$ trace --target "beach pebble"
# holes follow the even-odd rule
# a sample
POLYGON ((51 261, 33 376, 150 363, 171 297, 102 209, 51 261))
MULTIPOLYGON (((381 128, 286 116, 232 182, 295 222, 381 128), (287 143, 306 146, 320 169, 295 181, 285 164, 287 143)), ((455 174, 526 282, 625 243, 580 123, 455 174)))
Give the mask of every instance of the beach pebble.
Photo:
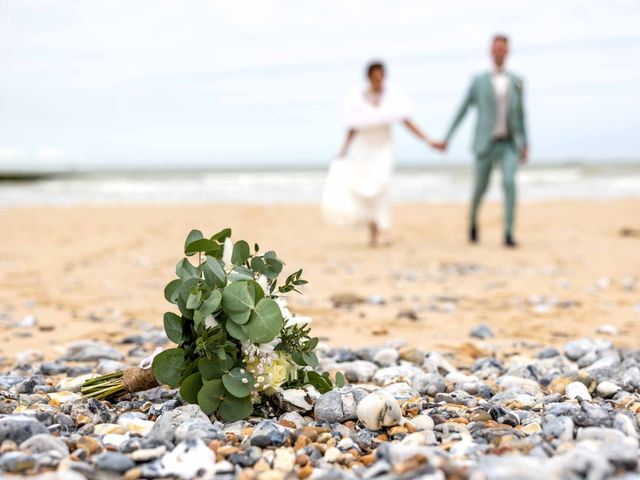
POLYGON ((290 438, 290 431, 283 427, 273 420, 262 420, 254 429, 251 436, 251 445, 258 446, 256 447, 265 448, 271 446, 279 446, 284 444, 290 438))
POLYGON ((69 455, 69 449, 66 443, 59 438, 46 433, 38 434, 31 437, 20 444, 20 450, 32 453, 54 453, 62 458, 69 455))
POLYGON ((18 473, 25 472, 34 468, 37 464, 37 458, 33 455, 13 451, 15 452, 8 452, 0 456, 0 470, 12 473, 18 473))
POLYGON ((206 423, 211 423, 209 417, 203 413, 199 406, 194 404, 188 404, 166 412, 161 415, 157 418, 153 427, 148 434, 148 438, 172 441, 175 437, 175 429, 188 419, 198 419, 206 423))
POLYGON ((612 382, 608 381, 604 381, 597 384, 596 390, 597 394, 605 398, 610 398, 621 389, 619 386, 612 382))
POLYGON ((83 340, 72 343, 68 348, 63 360, 80 362, 97 361, 103 359, 107 359, 120 361, 125 357, 119 351, 107 344, 91 340, 83 340))
POLYGON ((353 389, 346 387, 342 390, 333 390, 321 395, 317 400, 314 407, 314 416, 317 421, 325 421, 331 423, 343 422, 357 418, 356 408, 358 404, 368 393, 361 389, 353 389))
POLYGON ((357 417, 369 430, 378 430, 382 427, 387 427, 397 425, 402 421, 402 412, 395 398, 386 392, 376 391, 368 395, 361 400, 357 407, 357 417))
POLYGON ((351 382, 362 383, 370 381, 373 376, 378 370, 378 366, 372 362, 364 360, 356 360, 354 361, 341 363, 337 366, 343 373, 346 379, 351 382))
POLYGON ((135 462, 125 455, 121 453, 117 452, 106 451, 95 456, 93 459, 97 467, 101 470, 119 473, 123 473, 135 467, 135 462))
POLYGON ((417 416, 408 420, 416 429, 417 431, 432 430, 435 426, 434 422, 432 418, 425 414, 421 414, 417 416))
POLYGON ((494 334, 490 326, 484 324, 480 324, 475 326, 470 330, 469 335, 474 338, 485 339, 490 338, 494 336, 494 334))
POLYGON ((566 386, 565 396, 570 399, 575 399, 579 398, 585 400, 591 400, 591 396, 587 388, 583 383, 579 382, 572 382, 566 386))
POLYGON ((34 418, 26 415, 11 415, 0 418, 0 442, 7 440, 11 440, 19 444, 20 444, 33 436, 39 434, 48 434, 49 432, 45 425, 44 425, 34 418))
POLYGON ((287 389, 276 393, 274 399, 283 411, 294 411, 302 413, 310 412, 314 407, 315 403, 320 396, 320 394, 316 388, 310 385, 304 387, 295 389, 287 389))
POLYGON ((597 329, 597 333, 614 336, 619 334, 619 330, 615 325, 611 324, 602 324, 604 325, 600 325, 597 329))
POLYGON ((200 439, 188 439, 178 444, 172 451, 165 454, 159 461, 157 476, 174 476, 182 479, 205 478, 213 478, 217 470, 223 471, 223 467, 233 472, 233 466, 227 462, 219 462, 217 465, 215 455, 200 439))

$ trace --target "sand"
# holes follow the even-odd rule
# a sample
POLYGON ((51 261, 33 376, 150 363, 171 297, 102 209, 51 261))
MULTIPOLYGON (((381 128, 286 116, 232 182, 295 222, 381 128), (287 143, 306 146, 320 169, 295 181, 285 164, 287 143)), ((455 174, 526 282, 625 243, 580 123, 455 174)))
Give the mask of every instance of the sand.
POLYGON ((620 236, 621 227, 640 227, 640 199, 596 201, 552 201, 520 205, 517 235, 522 247, 512 252, 501 246, 501 205, 489 203, 483 211, 480 245, 470 246, 466 240, 466 204, 405 204, 395 206, 396 243, 390 248, 367 249, 364 230, 343 230, 325 225, 316 206, 159 205, 147 206, 97 206, 0 209, 0 356, 9 356, 26 349, 36 349, 53 359, 72 340, 89 339, 117 342, 124 336, 162 326, 162 313, 171 308, 162 295, 164 285, 174 277, 174 265, 181 257, 185 233, 196 227, 210 234, 225 226, 232 226, 235 236, 277 251, 290 272, 302 266, 310 283, 303 295, 291 294, 292 310, 314 317, 314 333, 331 345, 365 346, 403 337, 411 345, 444 351, 476 350, 478 342, 469 343, 469 329, 482 322, 490 326, 496 335, 492 342, 507 345, 516 343, 561 345, 570 338, 606 336, 596 331, 603 324, 613 324, 620 333, 609 337, 618 346, 637 346, 640 332, 640 238, 620 236), (330 298, 339 293, 362 297, 366 302, 336 309, 330 298), (37 326, 14 327, 28 315, 36 316, 37 326))

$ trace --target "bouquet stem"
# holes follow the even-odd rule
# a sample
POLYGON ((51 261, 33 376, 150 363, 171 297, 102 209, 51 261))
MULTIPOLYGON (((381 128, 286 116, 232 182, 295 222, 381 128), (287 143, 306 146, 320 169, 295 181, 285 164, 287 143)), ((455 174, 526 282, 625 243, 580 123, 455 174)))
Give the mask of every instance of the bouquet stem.
POLYGON ((133 367, 125 370, 104 375, 87 380, 81 387, 81 392, 84 397, 100 399, 116 398, 127 393, 134 393, 148 390, 156 387, 159 385, 151 369, 145 369, 137 367, 133 367))

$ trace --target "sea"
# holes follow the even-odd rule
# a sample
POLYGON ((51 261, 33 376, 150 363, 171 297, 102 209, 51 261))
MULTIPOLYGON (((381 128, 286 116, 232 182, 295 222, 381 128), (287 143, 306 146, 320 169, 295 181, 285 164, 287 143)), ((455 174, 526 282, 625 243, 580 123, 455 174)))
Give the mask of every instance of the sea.
MULTIPOLYGON (((191 203, 288 204, 319 203, 326 176, 326 166, 301 169, 290 167, 269 169, 251 168, 231 169, 225 168, 171 171, 131 170, 91 172, 30 173, 26 175, 3 175, 0 171, 0 207, 52 205, 191 203)), ((612 162, 592 163, 569 162, 562 164, 532 164, 520 169, 518 176, 518 196, 520 201, 541 201, 555 199, 603 199, 640 196, 640 161, 616 164, 612 162)), ((392 186, 392 197, 397 202, 426 202, 443 203, 469 201, 472 184, 472 165, 443 165, 422 167, 401 167, 396 170, 392 186)), ((489 199, 501 199, 500 170, 495 168, 488 194, 489 199)))

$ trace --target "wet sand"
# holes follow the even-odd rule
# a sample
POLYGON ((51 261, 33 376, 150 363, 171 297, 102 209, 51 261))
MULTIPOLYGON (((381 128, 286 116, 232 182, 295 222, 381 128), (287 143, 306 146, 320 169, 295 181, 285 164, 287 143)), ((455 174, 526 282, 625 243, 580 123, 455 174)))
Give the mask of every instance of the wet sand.
POLYGON ((364 346, 403 337, 409 344, 446 351, 473 353, 483 342, 470 342, 469 330, 480 322, 489 325, 495 334, 492 343, 506 345, 521 342, 561 345, 570 338, 602 336, 595 331, 603 324, 614 324, 620 334, 607 336, 620 346, 638 346, 640 327, 640 238, 619 235, 623 227, 640 228, 640 199, 596 201, 553 201, 520 205, 517 235, 522 247, 512 252, 501 246, 502 210, 499 204, 487 204, 482 216, 481 245, 469 245, 466 240, 466 204, 405 204, 395 206, 396 243, 390 248, 367 249, 365 231, 337 229, 324 224, 317 206, 289 206, 181 205, 14 208, 0 210, 0 356, 9 356, 26 349, 40 349, 49 359, 58 356, 62 347, 79 338, 116 342, 126 335, 162 326, 162 313, 171 307, 163 298, 163 286, 171 279, 187 232, 196 227, 209 234, 231 225, 235 238, 259 243, 265 249, 274 249, 286 261, 288 272, 303 267, 309 283, 302 296, 290 295, 292 310, 313 316, 314 333, 332 345, 364 346), (365 300, 349 306, 334 307, 335 294, 352 294, 344 300, 365 300), (29 316, 35 316, 36 326, 29 326, 29 316))

